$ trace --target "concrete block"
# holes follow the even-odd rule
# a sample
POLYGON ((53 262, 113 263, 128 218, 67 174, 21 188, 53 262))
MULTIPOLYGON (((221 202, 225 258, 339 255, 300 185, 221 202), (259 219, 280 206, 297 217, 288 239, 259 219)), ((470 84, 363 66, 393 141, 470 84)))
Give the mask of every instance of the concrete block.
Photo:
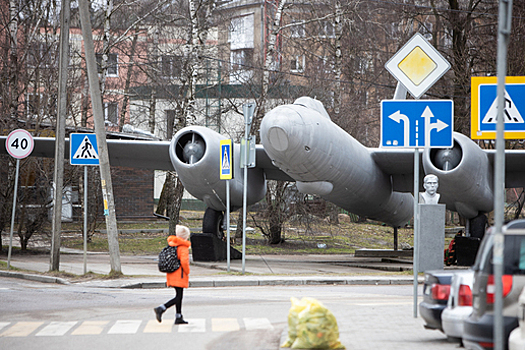
POLYGON ((444 265, 444 251, 445 229, 445 204, 419 204, 419 248, 418 271, 422 272, 435 269, 442 269, 444 265))

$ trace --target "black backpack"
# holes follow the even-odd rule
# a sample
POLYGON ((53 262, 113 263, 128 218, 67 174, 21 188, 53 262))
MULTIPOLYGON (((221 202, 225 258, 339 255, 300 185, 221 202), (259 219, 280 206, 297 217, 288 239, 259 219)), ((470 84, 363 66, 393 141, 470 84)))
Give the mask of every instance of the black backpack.
POLYGON ((170 273, 175 271, 180 268, 181 265, 177 255, 177 246, 167 246, 159 253, 158 260, 158 267, 160 272, 170 273))

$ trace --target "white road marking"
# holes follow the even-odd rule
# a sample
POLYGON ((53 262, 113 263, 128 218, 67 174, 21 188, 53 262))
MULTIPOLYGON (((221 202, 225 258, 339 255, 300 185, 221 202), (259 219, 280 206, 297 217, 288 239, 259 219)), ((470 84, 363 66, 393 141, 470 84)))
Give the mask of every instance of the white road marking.
POLYGON ((159 322, 155 320, 150 320, 146 325, 145 330, 144 328, 144 333, 171 333, 172 331, 173 325, 173 321, 165 321, 161 323, 157 323, 159 322))
POLYGON ((239 323, 238 323, 237 319, 233 318, 213 318, 212 321, 212 332, 226 332, 239 331, 240 329, 239 323))
POLYGON ((1 334, 0 335, 2 337, 22 337, 30 335, 33 332, 45 322, 18 322, 11 327, 9 328, 1 334))
POLYGON ((116 322, 111 328, 108 332, 108 334, 136 334, 142 322, 141 320, 117 320, 116 322))
POLYGON ((109 322, 107 321, 84 321, 84 322, 70 334, 75 335, 97 335, 101 334, 104 328, 109 322))
POLYGON ((178 332, 183 333, 204 333, 206 330, 206 319, 187 319, 185 320, 189 323, 185 325, 177 325, 176 327, 178 328, 178 332))
POLYGON ((78 323, 77 321, 74 321, 70 322, 52 322, 49 324, 36 334, 36 336, 62 336, 65 334, 73 327, 78 323))
POLYGON ((253 330, 273 330, 274 328, 270 322, 267 318, 245 318, 243 319, 246 330, 250 331, 253 330))

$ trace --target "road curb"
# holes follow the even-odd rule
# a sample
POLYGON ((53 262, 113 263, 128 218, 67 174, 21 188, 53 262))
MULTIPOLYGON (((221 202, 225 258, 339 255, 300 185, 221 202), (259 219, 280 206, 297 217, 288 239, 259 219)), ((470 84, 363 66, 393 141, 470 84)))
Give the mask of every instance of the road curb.
POLYGON ((35 281, 43 283, 55 283, 59 284, 70 285, 71 283, 65 279, 56 277, 39 275, 23 273, 18 272, 6 271, 0 271, 0 276, 3 277, 17 278, 35 281))

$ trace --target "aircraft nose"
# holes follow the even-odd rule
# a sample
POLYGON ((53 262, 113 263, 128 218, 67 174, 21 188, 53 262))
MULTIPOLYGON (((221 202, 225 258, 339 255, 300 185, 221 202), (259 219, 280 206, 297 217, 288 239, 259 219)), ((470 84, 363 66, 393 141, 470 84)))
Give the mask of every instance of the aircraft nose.
POLYGON ((268 113, 263 119, 261 125, 261 138, 265 148, 269 148, 279 152, 283 152, 289 149, 291 145, 293 136, 292 132, 294 120, 298 117, 297 112, 285 106, 281 106, 276 108, 268 113))
POLYGON ((286 130, 279 126, 274 126, 269 129, 268 134, 268 140, 271 146, 275 149, 279 151, 284 151, 288 148, 289 144, 288 134, 286 130))

